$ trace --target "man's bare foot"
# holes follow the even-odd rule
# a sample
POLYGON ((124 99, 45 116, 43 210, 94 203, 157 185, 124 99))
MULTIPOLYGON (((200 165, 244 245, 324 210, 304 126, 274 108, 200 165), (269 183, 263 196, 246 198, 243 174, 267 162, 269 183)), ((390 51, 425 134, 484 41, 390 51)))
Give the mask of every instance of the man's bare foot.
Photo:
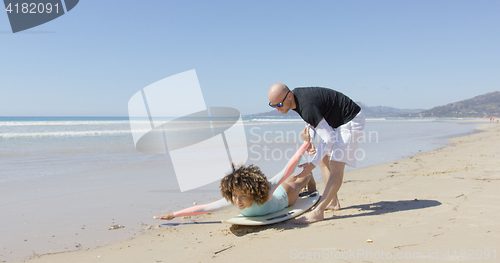
POLYGON ((315 209, 298 218, 294 220, 294 223, 297 224, 307 224, 314 223, 320 221, 322 221, 324 218, 323 212, 322 212, 315 209))
POLYGON ((338 199, 336 195, 331 201, 327 207, 326 206, 325 210, 332 210, 337 211, 341 209, 341 207, 338 199))

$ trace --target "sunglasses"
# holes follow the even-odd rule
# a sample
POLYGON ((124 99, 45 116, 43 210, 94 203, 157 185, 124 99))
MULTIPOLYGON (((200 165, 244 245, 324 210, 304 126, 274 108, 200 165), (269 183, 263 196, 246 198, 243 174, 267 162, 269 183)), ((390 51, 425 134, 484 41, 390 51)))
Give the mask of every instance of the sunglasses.
POLYGON ((273 108, 280 107, 280 108, 283 107, 283 104, 287 96, 290 91, 289 89, 288 91, 281 103, 275 104, 271 104, 273 103, 269 102, 269 106, 273 108))

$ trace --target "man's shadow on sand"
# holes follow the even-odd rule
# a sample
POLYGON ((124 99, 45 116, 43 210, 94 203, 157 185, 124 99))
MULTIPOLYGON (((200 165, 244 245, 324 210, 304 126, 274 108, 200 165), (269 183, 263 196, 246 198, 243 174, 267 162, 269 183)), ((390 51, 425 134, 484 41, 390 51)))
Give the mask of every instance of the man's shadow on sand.
MULTIPOLYGON (((374 216, 391 213, 404 211, 421 209, 433 207, 441 205, 441 202, 434 200, 419 200, 415 199, 414 200, 382 201, 369 204, 355 205, 343 208, 342 211, 354 209, 362 213, 355 213, 346 215, 342 215, 326 218, 322 221, 337 220, 347 218, 370 216, 374 216)), ((235 236, 243 236, 250 233, 255 233, 269 229, 286 230, 308 227, 309 225, 303 225, 295 224, 293 219, 274 224, 262 226, 253 226, 231 225, 230 230, 235 236)))

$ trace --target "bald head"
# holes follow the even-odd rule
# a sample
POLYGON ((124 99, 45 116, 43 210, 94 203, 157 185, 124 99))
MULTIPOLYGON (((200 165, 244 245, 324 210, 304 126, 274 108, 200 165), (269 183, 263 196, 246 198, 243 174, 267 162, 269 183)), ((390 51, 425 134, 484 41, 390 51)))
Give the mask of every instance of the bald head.
POLYGON ((281 101, 289 89, 288 88, 285 84, 279 83, 274 83, 270 88, 268 92, 268 98, 270 102, 277 101, 275 100, 279 100, 281 101))
POLYGON ((281 106, 276 107, 276 110, 282 112, 280 113, 286 114, 290 109, 294 109, 295 107, 295 102, 293 98, 294 96, 293 94, 285 84, 279 83, 274 83, 270 88, 268 92, 268 97, 270 104, 277 105, 283 105, 281 106))

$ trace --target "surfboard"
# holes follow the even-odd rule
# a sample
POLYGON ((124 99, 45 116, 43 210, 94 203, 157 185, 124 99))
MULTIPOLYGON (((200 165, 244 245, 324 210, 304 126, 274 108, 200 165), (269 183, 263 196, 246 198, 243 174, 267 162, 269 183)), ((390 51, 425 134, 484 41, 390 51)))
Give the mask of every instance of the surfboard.
POLYGON ((227 220, 222 220, 222 223, 242 225, 265 225, 272 224, 284 221, 298 216, 305 212, 317 203, 320 197, 319 192, 316 190, 308 195, 300 197, 297 200, 293 205, 285 208, 285 209, 269 214, 263 216, 247 217, 240 215, 227 220))

